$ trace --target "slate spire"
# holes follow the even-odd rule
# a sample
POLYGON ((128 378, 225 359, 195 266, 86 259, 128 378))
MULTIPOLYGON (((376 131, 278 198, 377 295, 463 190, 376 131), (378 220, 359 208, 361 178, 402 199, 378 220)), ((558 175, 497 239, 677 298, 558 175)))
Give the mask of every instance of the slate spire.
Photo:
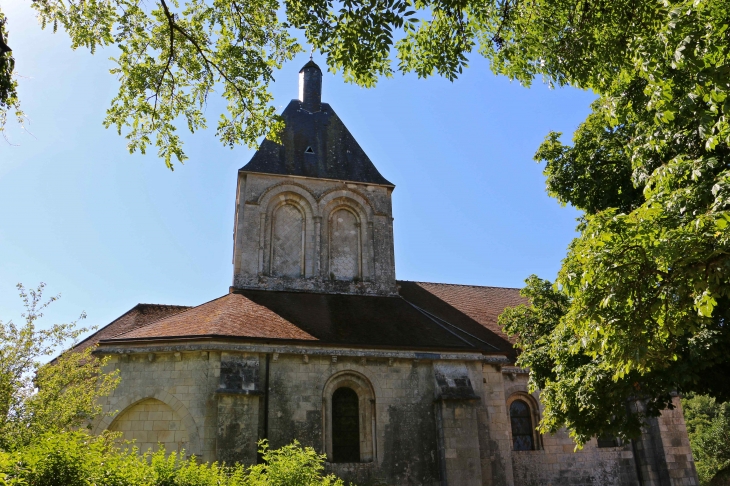
POLYGON ((322 71, 316 63, 310 59, 299 72, 299 99, 292 100, 281 115, 285 124, 277 143, 266 137, 252 158, 241 170, 245 172, 260 173, 317 178, 393 186, 379 172, 330 105, 321 101, 322 79, 322 71))
POLYGON ((322 72, 318 65, 310 58, 309 62, 303 66, 299 73, 299 98, 303 109, 310 113, 320 112, 321 108, 322 80, 322 72))

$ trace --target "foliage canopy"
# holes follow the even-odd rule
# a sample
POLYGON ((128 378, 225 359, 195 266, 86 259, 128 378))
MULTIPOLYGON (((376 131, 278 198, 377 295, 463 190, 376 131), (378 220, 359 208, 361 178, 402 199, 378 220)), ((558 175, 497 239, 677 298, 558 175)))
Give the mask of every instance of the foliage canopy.
MULTIPOLYGON (((183 5, 174 0, 37 0, 32 3, 43 25, 60 26, 69 33, 74 47, 119 46, 115 70, 121 85, 104 122, 126 132, 130 150, 144 150, 153 140, 168 165, 185 158, 176 123, 183 119, 191 131, 206 125, 202 107, 217 85, 230 105, 218 125, 218 136, 225 144, 248 143, 279 127, 267 89, 273 70, 301 50, 288 28, 301 29, 312 46, 325 54, 330 70, 341 71, 348 81, 371 87, 381 77, 409 71, 423 77, 438 74, 454 80, 467 65, 468 56, 478 52, 490 60, 493 71, 528 85, 540 76, 547 84, 593 90, 598 96, 587 119, 576 131, 572 145, 565 145, 557 133, 550 133, 535 155, 545 163, 548 192, 561 202, 584 210, 579 236, 571 243, 555 286, 532 278, 525 291, 535 308, 507 313, 502 321, 520 336, 521 364, 533 369, 533 385, 542 388, 546 409, 543 427, 549 430, 566 424, 579 442, 607 432, 636 433, 642 416, 627 419, 622 411, 629 398, 647 399, 649 415, 669 404, 672 391, 708 393, 723 401, 730 398, 730 384, 724 377, 730 354, 730 211, 730 119, 730 34, 730 0, 285 0, 283 5, 274 0, 189 0, 183 5), (547 334, 544 340, 527 327, 536 324, 547 334)), ((17 108, 10 52, 4 52, 1 77, 2 112, 17 108)))
POLYGON ((609 22, 605 31, 595 24, 590 37, 591 55, 581 62, 566 65, 564 81, 551 71, 554 62, 546 59, 546 75, 556 80, 594 89, 599 95, 587 120, 576 130, 571 147, 560 142, 560 134, 551 133, 537 151, 536 160, 546 162, 547 191, 564 204, 571 204, 585 212, 579 225, 580 236, 571 243, 554 287, 536 278, 529 279, 525 294, 537 308, 507 311, 501 318, 526 351, 519 360, 533 369, 533 386, 543 388, 546 411, 543 427, 549 431, 566 424, 580 444, 600 433, 637 434, 643 415, 628 417, 622 409, 630 399, 646 399, 650 416, 671 405, 672 391, 706 393, 725 401, 730 397, 726 374, 730 345, 730 282, 729 141, 727 94, 730 88, 727 27, 730 3, 718 0, 684 2, 636 2, 637 10, 630 10, 631 3, 612 2, 624 9, 623 28, 609 22), (547 315, 538 308, 558 295, 565 300, 559 316, 547 315), (540 341, 524 331, 535 320, 541 320, 548 334, 540 341), (619 31, 629 35, 617 39, 619 31))
POLYGON ((98 397, 109 393, 118 383, 118 372, 104 373, 103 368, 109 360, 92 357, 90 346, 81 352, 64 352, 49 364, 42 361, 56 354, 88 329, 78 327, 76 322, 39 328, 37 324, 44 311, 58 296, 44 301, 42 296, 44 283, 35 289, 27 290, 21 285, 17 285, 26 310, 22 315, 25 322, 19 326, 11 321, 0 321, 0 450, 13 450, 26 446, 35 438, 45 433, 56 433, 84 426, 101 412, 101 406, 96 402, 98 397))

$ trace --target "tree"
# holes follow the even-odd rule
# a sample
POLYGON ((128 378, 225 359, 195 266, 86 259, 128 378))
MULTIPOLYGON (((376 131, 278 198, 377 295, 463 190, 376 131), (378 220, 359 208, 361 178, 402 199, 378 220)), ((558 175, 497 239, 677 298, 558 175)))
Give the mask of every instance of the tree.
MULTIPOLYGON (((730 295, 730 118, 730 34, 730 0, 324 0, 286 0, 280 21, 277 1, 254 0, 242 6, 235 0, 189 0, 183 9, 171 0, 155 0, 147 10, 139 0, 35 0, 33 4, 45 24, 64 26, 76 46, 119 45, 120 91, 108 113, 106 124, 129 129, 130 150, 145 149, 154 133, 160 153, 170 166, 172 157, 184 158, 174 121, 181 116, 192 130, 204 125, 201 107, 217 82, 222 83, 230 114, 219 123, 219 135, 225 143, 250 142, 270 130, 274 139, 278 121, 267 103, 271 70, 301 49, 286 29, 302 29, 309 43, 325 54, 329 69, 342 72, 346 80, 368 86, 397 71, 456 78, 467 65, 468 56, 477 52, 490 60, 493 71, 528 85, 539 75, 550 85, 591 89, 599 96, 570 146, 562 143, 559 134, 550 133, 535 158, 546 163, 548 192, 562 202, 585 211, 579 225, 580 236, 571 243, 555 285, 566 298, 564 315, 549 329, 558 345, 542 348, 543 367, 554 367, 556 374, 533 380, 545 385, 546 406, 547 428, 567 424, 578 441, 614 429, 635 435, 638 422, 618 418, 627 400, 638 397, 649 400, 648 414, 657 414, 673 391, 707 393, 723 401, 730 399, 730 384, 722 378, 728 368, 730 295), (569 388, 585 393, 583 402, 568 406, 569 388), (603 387, 598 395, 590 384, 603 387)), ((532 366, 531 340, 524 339, 522 364, 532 366)))
POLYGON ((690 441, 701 485, 711 484, 712 479, 716 476, 725 474, 725 481, 730 475, 730 433, 730 402, 718 403, 714 398, 703 395, 692 395, 685 398, 682 402, 690 441))
MULTIPOLYGON (((563 204, 571 204, 585 212, 579 223, 580 236, 571 243, 554 288, 539 293, 559 292, 569 303, 548 331, 554 343, 544 349, 543 361, 553 373, 536 371, 534 386, 542 386, 547 405, 544 426, 547 431, 566 424, 579 443, 608 431, 635 437, 640 423, 621 417, 621 405, 636 397, 649 401, 646 415, 657 415, 664 406, 671 406, 672 391, 706 393, 722 401, 730 399, 730 388, 726 379, 730 346, 730 279, 729 145, 728 126, 728 2, 718 1, 692 2, 665 2, 655 7, 658 14, 648 23, 640 10, 624 19, 631 35, 621 40, 608 31, 585 44, 602 56, 565 68, 570 83, 594 89, 600 94, 588 118, 575 133, 572 147, 560 143, 559 134, 550 133, 535 155, 537 160, 546 162, 547 190, 563 204), (606 67, 594 66, 599 59, 607 59, 606 67), (631 32, 635 24, 645 29, 631 32)), ((523 332, 524 324, 515 313, 506 313, 502 321, 514 332, 523 332)), ((536 343, 520 336, 520 345, 529 351, 536 343)), ((519 358, 524 366, 532 366, 532 352, 519 358)), ((534 305, 544 305, 532 295, 534 305)))
POLYGON ((28 444, 32 439, 45 433, 61 432, 86 425, 101 412, 101 406, 96 402, 99 396, 108 394, 118 383, 117 372, 104 373, 103 368, 109 359, 99 359, 91 355, 93 348, 89 347, 81 352, 65 352, 49 363, 43 364, 42 360, 57 354, 66 345, 88 330, 77 326, 77 321, 66 324, 56 324, 44 329, 37 328, 37 322, 43 315, 44 309, 59 297, 52 297, 44 302, 42 296, 44 284, 29 291, 19 284, 18 288, 26 310, 22 315, 25 322, 19 327, 11 321, 0 323, 0 450, 13 450, 28 444))
POLYGON ((22 111, 21 113, 17 92, 17 81, 14 75, 15 64, 12 55, 12 51, 5 41, 7 38, 6 18, 0 10, 0 133, 4 133, 4 128, 7 122, 7 115, 9 111, 14 111, 20 123, 22 123, 22 111))
MULTIPOLYGON (((223 143, 232 145, 243 142, 251 145, 268 132, 276 133, 282 124, 273 107, 268 89, 273 70, 302 50, 277 18, 278 1, 274 0, 213 0, 189 0, 183 8, 177 0, 158 0, 149 4, 141 0, 33 0, 31 5, 36 11, 42 27, 63 28, 71 38, 72 48, 86 47, 94 52, 100 47, 116 45, 120 51, 113 59, 117 66, 110 72, 119 79, 119 89, 108 110, 103 125, 116 127, 120 134, 125 129, 129 152, 140 151, 144 153, 153 140, 168 167, 173 168, 172 159, 186 160, 177 126, 184 123, 191 132, 207 127, 204 111, 209 96, 222 86, 221 94, 227 102, 227 111, 218 118, 217 134, 223 143)), ((22 120, 13 70, 15 63, 7 46, 0 54, 0 131, 6 122, 7 111, 14 109, 22 120)), ((6 20, 0 11, 0 44, 8 46, 6 20)))

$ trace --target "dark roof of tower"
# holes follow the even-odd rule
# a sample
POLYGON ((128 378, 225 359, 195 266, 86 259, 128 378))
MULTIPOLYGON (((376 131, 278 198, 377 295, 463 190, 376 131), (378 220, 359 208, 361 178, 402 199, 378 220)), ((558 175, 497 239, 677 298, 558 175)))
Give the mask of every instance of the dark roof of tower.
POLYGON ((301 73, 302 72, 306 69, 312 67, 313 67, 321 71, 321 70, 319 67, 314 61, 310 59, 310 61, 303 66, 300 70, 299 72, 301 73))
POLYGON ((329 104, 322 103, 320 112, 310 113, 302 109, 300 100, 292 100, 282 114, 286 126, 281 133, 281 145, 266 138, 250 161, 240 170, 248 172, 298 176, 394 186, 382 176, 329 104))

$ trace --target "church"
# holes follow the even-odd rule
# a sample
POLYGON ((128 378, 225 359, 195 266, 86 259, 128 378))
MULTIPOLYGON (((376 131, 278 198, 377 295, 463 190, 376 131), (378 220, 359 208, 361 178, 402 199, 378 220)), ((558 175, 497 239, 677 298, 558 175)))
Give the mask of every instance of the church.
POLYGON ((120 371, 121 383, 109 397, 102 398, 105 414, 92 425, 93 432, 117 431, 144 450, 162 445, 169 451, 184 451, 205 461, 257 463, 257 440, 267 439, 273 449, 297 441, 326 455, 326 470, 358 485, 501 486, 565 485, 578 486, 682 486, 699 485, 678 397, 675 408, 650 421, 639 439, 625 443, 610 437, 595 438, 577 453, 566 431, 544 436, 535 430, 542 414, 539 393, 528 392, 528 371, 515 366, 516 350, 496 319, 506 307, 525 303, 517 289, 396 280, 391 196, 396 186, 382 176, 330 105, 321 101, 322 71, 310 60, 299 72, 299 98, 291 101, 282 113, 286 125, 277 141, 265 139, 251 160, 238 171, 233 238, 233 282, 225 295, 196 307, 138 304, 76 347, 96 346, 95 354, 110 357, 109 366, 120 371))

